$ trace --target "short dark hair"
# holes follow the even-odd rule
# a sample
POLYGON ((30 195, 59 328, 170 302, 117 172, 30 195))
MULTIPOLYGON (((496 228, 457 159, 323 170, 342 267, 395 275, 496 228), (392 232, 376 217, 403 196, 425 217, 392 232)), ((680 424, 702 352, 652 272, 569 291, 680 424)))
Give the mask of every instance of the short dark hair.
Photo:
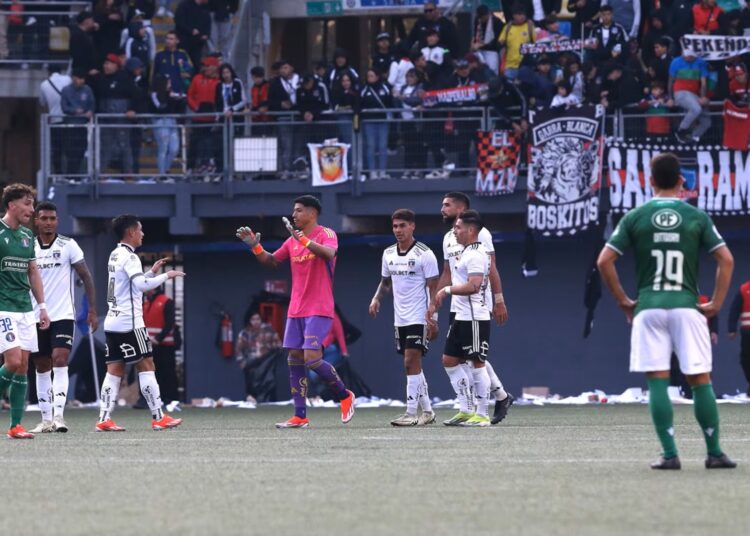
POLYGON ((314 196, 310 195, 303 195, 294 199, 294 204, 300 204, 305 207, 314 208, 320 215, 322 212, 322 206, 318 198, 314 196))
POLYGON ((94 17, 93 13, 90 11, 81 11, 76 17, 76 22, 79 24, 83 23, 85 20, 89 19, 93 19, 94 17))
POLYGON ((671 153, 661 153, 652 158, 650 162, 651 174, 653 180, 657 187, 668 190, 674 188, 680 183, 681 177, 681 172, 679 160, 675 154, 671 153))
POLYGON ((139 223, 139 219, 136 215, 128 214, 125 214, 118 216, 112 220, 112 227, 115 234, 118 240, 122 240, 124 237, 127 230, 135 226, 139 223))
POLYGON ((608 5, 605 5, 600 7, 600 12, 613 12, 614 11, 612 6, 608 5))
POLYGON ((470 199, 467 195, 462 192, 457 192, 449 192, 444 195, 444 198, 448 198, 463 203, 466 209, 470 209, 470 199))
POLYGON ((482 17, 487 15, 491 12, 490 11, 488 6, 484 4, 477 6, 476 12, 476 16, 478 17, 482 17))
POLYGON ((392 213, 391 219, 392 221, 397 220, 401 220, 413 223, 415 222, 416 216, 414 211, 409 209, 398 209, 392 213))
POLYGON ((172 29, 173 30, 168 30, 165 35, 165 36, 170 35, 174 35, 178 40, 179 42, 179 36, 176 30, 172 29))
POLYGON ((671 47, 672 43, 671 39, 667 37, 662 37, 658 39, 657 39, 655 43, 668 49, 671 47))
POLYGON ((255 66, 250 70, 251 77, 258 77, 263 78, 265 75, 265 71, 263 67, 259 66, 255 66))
POLYGON ((38 213, 43 210, 52 211, 57 212, 57 206, 53 203, 49 201, 42 201, 36 205, 35 212, 38 213))
POLYGON ((2 191, 2 204, 5 209, 8 209, 9 203, 29 196, 35 199, 36 195, 35 191, 30 185, 19 183, 14 183, 5 187, 2 191))
POLYGON ((457 219, 461 219, 464 224, 476 226, 478 233, 484 226, 481 217, 478 211, 469 209, 471 210, 466 210, 459 215, 457 219))

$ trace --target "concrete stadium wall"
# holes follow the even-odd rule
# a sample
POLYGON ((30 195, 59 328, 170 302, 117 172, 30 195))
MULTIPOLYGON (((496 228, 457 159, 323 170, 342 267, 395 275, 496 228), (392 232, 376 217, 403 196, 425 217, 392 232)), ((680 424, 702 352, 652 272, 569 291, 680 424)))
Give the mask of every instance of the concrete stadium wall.
MULTIPOLYGON (((525 280, 520 273, 522 245, 517 243, 495 244, 511 320, 504 328, 492 327, 491 360, 508 388, 516 394, 525 386, 549 386, 553 392, 569 395, 595 388, 617 393, 631 386, 646 386, 643 377, 628 372, 629 327, 606 290, 596 313, 594 331, 588 340, 582 337, 585 315, 583 295, 587 270, 595 255, 596 242, 588 238, 538 244, 539 277, 525 280)), ((234 362, 220 357, 215 346, 218 317, 210 316, 209 308, 220 306, 233 313, 236 334, 253 295, 262 290, 265 279, 288 278, 288 271, 271 272, 259 267, 250 254, 222 253, 218 254, 186 254, 186 308, 187 398, 205 396, 243 398, 243 382, 240 369, 234 362)), ((380 248, 363 247, 343 248, 338 262, 335 286, 336 300, 349 320, 363 331, 362 338, 350 348, 354 366, 378 396, 403 398, 404 380, 400 359, 394 351, 391 301, 386 298, 380 317, 374 321, 367 314, 367 306, 379 279, 380 248)), ((721 337, 714 354, 715 384, 719 394, 747 388, 738 361, 738 343, 726 339, 726 325, 729 303, 740 282, 750 278, 750 243, 730 243, 737 262, 730 298, 720 317, 721 337)), ((445 398, 453 392, 439 361, 448 314, 446 307, 441 316, 441 336, 427 355, 425 368, 432 394, 445 398)), ((625 257, 620 264, 625 287, 633 290, 633 270, 630 257, 625 257)), ((701 286, 706 289, 713 289, 713 266, 709 260, 701 273, 701 286)), ((441 259, 440 244, 429 244, 441 259)))

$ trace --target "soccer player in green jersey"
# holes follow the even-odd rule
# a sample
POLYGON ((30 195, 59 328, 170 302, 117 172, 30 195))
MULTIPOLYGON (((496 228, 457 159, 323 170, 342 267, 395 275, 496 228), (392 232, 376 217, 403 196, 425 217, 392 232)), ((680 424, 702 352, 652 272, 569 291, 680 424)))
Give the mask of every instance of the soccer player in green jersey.
POLYGON ((632 326, 630 368, 631 372, 644 372, 647 377, 651 416, 663 449, 662 457, 650 466, 654 469, 680 469, 681 465, 674 439, 673 410, 668 394, 671 352, 675 353, 693 392, 695 416, 703 432, 708 452, 705 468, 733 468, 737 465, 722 452, 719 442, 719 415, 710 375, 712 368, 711 344, 706 318, 716 316, 724 301, 729 287, 734 263, 732 255, 707 214, 679 199, 683 181, 677 156, 664 152, 651 160, 651 180, 654 197, 642 206, 632 210, 623 217, 598 259, 598 268, 605 282, 632 326), (707 303, 699 304, 698 279, 699 257, 701 250, 707 250, 717 261, 714 294, 707 303), (634 250, 638 288, 637 300, 630 299, 621 285, 615 266, 617 259, 628 249, 634 250))
POLYGON ((4 358, 4 364, 0 369, 0 399, 9 390, 11 422, 7 437, 14 439, 32 439, 33 435, 25 430, 21 424, 26 399, 28 362, 30 353, 38 351, 37 342, 36 322, 30 295, 30 289, 40 308, 39 329, 48 329, 49 321, 45 304, 41 277, 36 266, 33 233, 26 227, 33 217, 35 193, 31 187, 23 184, 11 184, 3 189, 1 200, 6 213, 0 221, 0 351, 4 358))

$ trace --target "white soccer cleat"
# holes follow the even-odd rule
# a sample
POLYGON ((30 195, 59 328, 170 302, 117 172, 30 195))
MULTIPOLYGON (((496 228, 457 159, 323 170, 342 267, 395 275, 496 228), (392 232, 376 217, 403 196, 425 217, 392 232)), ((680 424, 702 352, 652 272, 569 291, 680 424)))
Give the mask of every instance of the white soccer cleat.
POLYGON ((412 426, 416 426, 418 422, 417 415, 410 415, 407 413, 404 414, 399 416, 392 420, 390 424, 393 426, 402 427, 412 426))
POLYGON ((37 425, 34 429, 30 430, 30 433, 36 434, 43 433, 50 433, 55 431, 53 421, 43 421, 37 425))
POLYGON ((421 415, 419 416, 417 424, 419 426, 423 426, 436 423, 436 418, 435 413, 431 411, 423 411, 421 415))
POLYGON ((55 416, 53 420, 53 430, 56 432, 65 433, 69 430, 62 416, 55 416))

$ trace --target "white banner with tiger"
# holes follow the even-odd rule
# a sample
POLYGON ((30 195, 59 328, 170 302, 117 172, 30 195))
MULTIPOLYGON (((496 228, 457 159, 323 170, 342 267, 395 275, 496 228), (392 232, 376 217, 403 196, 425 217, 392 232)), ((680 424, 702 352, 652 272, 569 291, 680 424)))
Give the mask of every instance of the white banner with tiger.
POLYGON ((342 143, 325 143, 323 144, 308 144, 310 155, 312 182, 313 187, 331 186, 344 183, 350 180, 347 158, 350 145, 342 143))

